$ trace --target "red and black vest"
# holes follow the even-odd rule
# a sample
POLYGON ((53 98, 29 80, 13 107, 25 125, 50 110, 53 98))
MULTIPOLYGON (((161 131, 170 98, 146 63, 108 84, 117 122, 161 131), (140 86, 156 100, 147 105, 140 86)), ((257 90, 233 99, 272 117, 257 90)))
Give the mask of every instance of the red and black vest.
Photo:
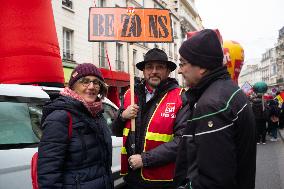
MULTIPOLYGON (((149 151, 164 143, 172 141, 174 137, 173 130, 176 115, 182 106, 181 93, 183 89, 179 88, 175 88, 164 95, 162 99, 158 103, 158 105, 151 116, 150 120, 148 124, 145 138, 143 152, 149 151)), ((175 163, 173 162, 171 163, 157 167, 143 167, 141 170, 141 176, 144 180, 153 181, 172 181, 173 179, 175 167, 175 163)), ((123 144, 121 152, 121 174, 124 175, 128 173, 128 158, 125 146, 127 137, 131 127, 131 122, 130 120, 126 122, 126 125, 123 131, 123 144)), ((124 107, 127 108, 130 104, 130 91, 128 90, 125 95, 124 107)), ((135 96, 135 103, 137 103, 137 99, 135 96)))

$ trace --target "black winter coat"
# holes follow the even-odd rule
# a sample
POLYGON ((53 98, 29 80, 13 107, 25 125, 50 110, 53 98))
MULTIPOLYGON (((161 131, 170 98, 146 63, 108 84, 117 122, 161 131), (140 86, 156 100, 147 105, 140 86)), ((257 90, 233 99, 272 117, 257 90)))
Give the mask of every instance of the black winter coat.
POLYGON ((271 100, 268 102, 269 110, 269 119, 271 116, 275 116, 279 118, 280 117, 281 109, 280 110, 279 105, 277 101, 275 100, 271 100))
POLYGON ((94 118, 81 102, 69 97, 61 96, 44 107, 42 120, 43 134, 39 145, 38 172, 38 181, 40 189, 112 189, 113 185, 111 168, 112 156, 112 152, 111 133, 101 112, 94 118), (70 112, 72 116, 72 137, 68 139, 68 128, 69 120, 67 112, 70 112))
POLYGON ((266 104, 263 104, 262 99, 262 97, 254 97, 256 98, 252 99, 252 108, 255 118, 256 121, 260 122, 264 122, 268 120, 269 114, 268 116, 269 110, 269 109, 266 104))
MULTIPOLYGON (((167 92, 179 87, 177 81, 172 78, 168 78, 160 83, 155 92, 154 96, 146 103, 145 82, 139 83, 135 86, 135 94, 137 95, 138 101, 139 110, 138 115, 136 118, 136 124, 135 141, 136 154, 141 154, 144 166, 150 167, 164 165, 175 161, 179 142, 181 138, 182 132, 185 127, 188 116, 189 107, 187 106, 182 107, 178 112, 173 130, 174 140, 170 142, 161 145, 147 152, 143 152, 145 138, 147 125, 149 122, 153 114, 157 104, 167 92)), ((150 181, 144 180, 141 176, 141 169, 133 170, 129 168, 129 173, 124 177, 127 183, 134 187, 149 189, 161 188, 165 189, 174 187, 174 183, 171 181, 150 181)), ((118 136, 122 136, 122 131, 126 123, 118 117, 113 123, 113 132, 118 136)), ((129 143, 126 148, 130 149, 129 143)), ((180 99, 180 96, 176 97, 180 99)))
POLYGON ((188 97, 192 112, 186 128, 183 134, 177 157, 175 181, 178 186, 187 185, 185 188, 199 189, 253 189, 255 185, 256 150, 255 127, 253 112, 246 96, 230 78, 225 67, 214 70, 202 79, 198 85, 188 91, 188 97))

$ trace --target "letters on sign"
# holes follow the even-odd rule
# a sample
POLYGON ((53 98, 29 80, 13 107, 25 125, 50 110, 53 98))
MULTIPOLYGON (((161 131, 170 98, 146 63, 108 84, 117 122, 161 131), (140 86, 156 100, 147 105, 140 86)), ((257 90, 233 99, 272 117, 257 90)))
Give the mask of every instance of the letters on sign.
POLYGON ((173 42, 171 20, 169 10, 165 9, 145 9, 139 8, 131 10, 131 15, 129 9, 125 8, 101 8, 91 7, 89 13, 89 41, 115 41, 138 42, 173 42))

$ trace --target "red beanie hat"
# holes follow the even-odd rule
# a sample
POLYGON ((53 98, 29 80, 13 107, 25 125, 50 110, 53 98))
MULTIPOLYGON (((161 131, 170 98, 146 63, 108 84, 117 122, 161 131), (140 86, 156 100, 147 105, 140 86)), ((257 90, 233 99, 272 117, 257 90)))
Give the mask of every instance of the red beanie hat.
POLYGON ((80 64, 72 71, 71 76, 69 82, 69 87, 72 88, 72 87, 76 81, 85 76, 94 76, 101 80, 103 83, 104 81, 104 79, 101 72, 94 64, 88 63, 82 63, 84 64, 80 64))

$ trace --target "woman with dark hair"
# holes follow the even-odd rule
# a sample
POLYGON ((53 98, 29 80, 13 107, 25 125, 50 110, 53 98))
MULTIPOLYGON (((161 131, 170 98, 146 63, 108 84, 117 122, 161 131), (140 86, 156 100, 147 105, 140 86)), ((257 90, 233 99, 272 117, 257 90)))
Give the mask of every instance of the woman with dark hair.
POLYGON ((279 119, 281 111, 279 107, 278 106, 278 102, 275 100, 270 100, 268 106, 269 104, 269 112, 268 129, 269 133, 270 133, 272 138, 269 140, 273 141, 277 141, 277 131, 279 124, 279 119))
POLYGON ((256 136, 257 144, 263 143, 261 144, 266 144, 266 133, 267 113, 268 109, 266 105, 263 100, 262 94, 257 94, 257 96, 256 97, 252 99, 252 108, 254 115, 257 131, 257 138, 256 136))
POLYGON ((69 189, 73 188, 88 189, 92 188, 99 189, 112 189, 113 185, 111 168, 112 156, 112 152, 111 133, 102 114, 102 100, 107 92, 107 88, 100 70, 94 65, 89 63, 85 63, 77 66, 72 72, 68 87, 64 88, 59 97, 44 106, 42 120, 43 135, 39 144, 38 171, 38 181, 40 189, 69 189), (72 125, 71 133, 69 128, 70 121, 72 125))

